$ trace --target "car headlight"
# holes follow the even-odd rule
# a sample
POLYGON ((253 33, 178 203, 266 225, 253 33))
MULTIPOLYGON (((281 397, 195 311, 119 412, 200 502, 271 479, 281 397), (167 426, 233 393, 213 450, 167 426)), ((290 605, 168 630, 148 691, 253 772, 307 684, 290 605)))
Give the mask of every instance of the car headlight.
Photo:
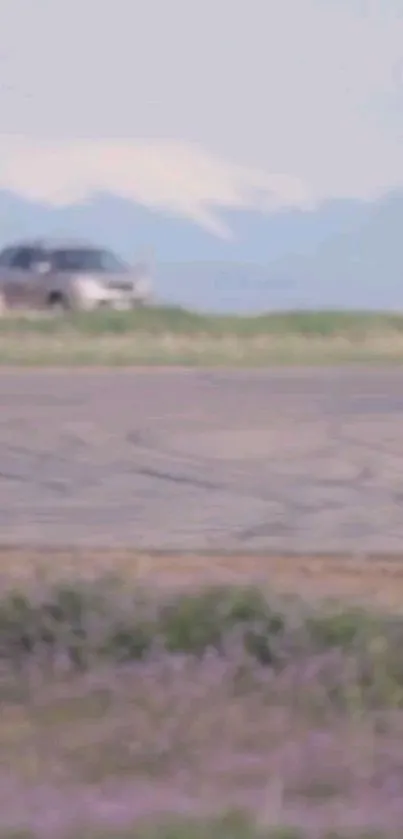
POLYGON ((93 277, 88 276, 78 278, 76 282, 76 287, 80 296, 88 300, 97 300, 105 294, 105 288, 101 281, 93 277))

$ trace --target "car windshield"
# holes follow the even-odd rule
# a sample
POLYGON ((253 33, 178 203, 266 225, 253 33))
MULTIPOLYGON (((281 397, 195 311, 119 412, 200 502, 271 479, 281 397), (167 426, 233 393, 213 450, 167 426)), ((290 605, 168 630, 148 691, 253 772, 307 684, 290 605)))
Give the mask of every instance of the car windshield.
POLYGON ((52 252, 52 262, 55 270, 67 272, 81 272, 124 273, 127 271, 127 267, 123 261, 116 257, 114 253, 106 250, 90 249, 81 248, 77 249, 70 248, 57 250, 52 252))

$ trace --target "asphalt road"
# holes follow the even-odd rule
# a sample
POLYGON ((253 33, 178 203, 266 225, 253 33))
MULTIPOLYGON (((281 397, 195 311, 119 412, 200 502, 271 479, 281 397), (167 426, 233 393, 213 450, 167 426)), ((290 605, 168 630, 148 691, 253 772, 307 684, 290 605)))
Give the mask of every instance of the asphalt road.
POLYGON ((403 551, 403 370, 351 369, 343 370, 211 371, 0 371, 0 542, 13 544, 98 545, 132 545, 149 549, 272 551, 403 551))

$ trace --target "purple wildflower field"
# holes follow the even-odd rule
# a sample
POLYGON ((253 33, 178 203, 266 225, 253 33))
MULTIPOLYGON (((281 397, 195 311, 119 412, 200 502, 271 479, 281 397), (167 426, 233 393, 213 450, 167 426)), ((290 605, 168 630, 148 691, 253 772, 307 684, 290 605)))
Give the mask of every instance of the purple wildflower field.
POLYGON ((369 839, 403 837, 403 619, 335 603, 311 605, 290 597, 267 598, 258 587, 218 586, 158 594, 107 579, 5 589, 0 604, 0 754, 0 839, 176 839, 369 839))

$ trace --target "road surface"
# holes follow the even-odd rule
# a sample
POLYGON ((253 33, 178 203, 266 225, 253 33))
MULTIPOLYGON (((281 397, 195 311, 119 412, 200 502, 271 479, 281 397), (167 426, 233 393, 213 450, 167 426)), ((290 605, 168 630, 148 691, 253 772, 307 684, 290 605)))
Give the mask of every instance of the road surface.
POLYGON ((211 371, 0 371, 0 542, 14 544, 133 546, 150 549, 271 551, 403 551, 403 370, 357 369, 341 370, 211 371))

